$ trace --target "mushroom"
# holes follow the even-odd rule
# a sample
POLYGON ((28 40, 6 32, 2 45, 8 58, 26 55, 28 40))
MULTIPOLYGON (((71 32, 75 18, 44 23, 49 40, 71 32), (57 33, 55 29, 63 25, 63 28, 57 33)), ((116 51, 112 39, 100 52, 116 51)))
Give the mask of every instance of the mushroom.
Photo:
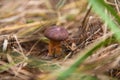
POLYGON ((61 46, 61 41, 63 41, 67 39, 68 37, 68 31, 64 28, 60 26, 52 26, 54 27, 50 27, 46 29, 44 33, 45 37, 46 37, 50 40, 49 45, 49 47, 48 52, 49 50, 48 56, 53 56, 51 57, 55 56, 53 57, 57 56, 60 56, 62 51, 61 46))

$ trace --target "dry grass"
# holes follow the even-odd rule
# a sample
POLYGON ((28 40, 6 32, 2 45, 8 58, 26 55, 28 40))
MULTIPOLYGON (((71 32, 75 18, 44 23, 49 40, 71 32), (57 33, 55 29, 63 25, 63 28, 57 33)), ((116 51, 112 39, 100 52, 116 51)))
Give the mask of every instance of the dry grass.
MULTIPOLYGON (((77 56, 81 56, 80 52, 84 53, 87 49, 85 48, 90 48, 92 44, 93 47, 97 41, 100 41, 100 39, 104 39, 108 38, 109 43, 102 47, 86 60, 84 64, 77 70, 77 73, 81 72, 81 71, 91 75, 96 75, 97 78, 101 80, 106 80, 111 79, 114 77, 118 79, 120 79, 120 69, 119 71, 120 65, 119 63, 120 59, 120 44, 115 41, 113 36, 110 32, 105 23, 101 21, 101 20, 95 13, 91 11, 91 7, 88 5, 87 0, 63 0, 62 3, 58 0, 1 0, 0 7, 0 66, 0 80, 49 80, 49 78, 55 78, 54 71, 60 72, 59 71, 59 69, 63 69, 68 67, 76 60, 77 56), (41 59, 46 56, 48 52, 48 45, 49 41, 48 39, 44 37, 43 33, 46 28, 53 25, 61 25, 65 27, 68 31, 69 33, 69 38, 68 40, 61 43, 63 50, 65 54, 60 58, 56 58, 49 61, 47 60, 41 59), (88 66, 89 67, 84 67, 84 66, 88 66)), ((119 7, 117 3, 111 2, 115 0, 104 0, 110 5, 115 6, 114 8, 119 12, 120 7, 119 7)), ((71 80, 75 80, 75 76, 71 76, 71 80)))

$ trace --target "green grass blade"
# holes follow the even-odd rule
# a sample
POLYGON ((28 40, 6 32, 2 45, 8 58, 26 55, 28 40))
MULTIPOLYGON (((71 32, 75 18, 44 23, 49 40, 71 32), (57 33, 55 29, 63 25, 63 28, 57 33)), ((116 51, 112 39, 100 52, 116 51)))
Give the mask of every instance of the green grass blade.
POLYGON ((116 26, 118 25, 114 23, 116 22, 112 20, 109 15, 105 13, 105 9, 107 9, 117 20, 117 22, 118 20, 120 24, 120 19, 118 15, 116 15, 116 13, 111 7, 106 4, 105 4, 103 0, 89 0, 90 4, 94 7, 93 8, 97 14, 99 14, 101 17, 105 22, 106 24, 107 22, 108 26, 115 35, 115 38, 116 36, 117 40, 120 40, 120 36, 119 33, 120 35, 120 30, 118 26, 116 26))
MULTIPOLYGON (((115 25, 115 23, 110 17, 108 14, 104 13, 105 9, 107 9, 114 17, 115 15, 115 17, 117 21, 120 20, 119 18, 111 7, 106 4, 105 4, 103 0, 89 0, 89 1, 93 7, 96 13, 98 13, 105 22, 105 24, 106 22, 113 33, 114 33, 116 38, 118 39, 116 40, 120 40, 120 35, 119 37, 120 31, 120 30, 117 25, 116 23, 115 25)), ((61 73, 60 74, 57 79, 58 80, 64 80, 76 70, 85 59, 91 55, 92 55, 92 53, 100 47, 103 43, 104 42, 101 42, 97 44, 97 45, 87 52, 86 53, 86 54, 81 57, 79 57, 79 59, 69 68, 63 72, 61 73)))
POLYGON ((62 7, 63 7, 63 6, 66 2, 68 0, 61 0, 57 3, 56 8, 59 9, 62 7))
POLYGON ((105 40, 103 40, 99 42, 93 47, 85 53, 85 55, 79 57, 79 59, 72 65, 66 70, 59 74, 59 77, 58 75, 57 80, 64 80, 74 72, 82 63, 86 58, 93 54, 93 52, 99 48, 104 44, 106 43, 105 40))
MULTIPOLYGON (((117 12, 115 11, 117 10, 115 10, 110 6, 103 1, 105 0, 100 0, 96 2, 100 2, 98 3, 103 6, 110 12, 112 16, 114 16, 119 23, 120 23, 120 17, 119 17, 117 12)), ((94 1, 95 3, 95 0, 94 1)))
POLYGON ((14 66, 16 65, 11 63, 6 64, 8 63, 5 64, 0 66, 0 73, 5 71, 14 66))

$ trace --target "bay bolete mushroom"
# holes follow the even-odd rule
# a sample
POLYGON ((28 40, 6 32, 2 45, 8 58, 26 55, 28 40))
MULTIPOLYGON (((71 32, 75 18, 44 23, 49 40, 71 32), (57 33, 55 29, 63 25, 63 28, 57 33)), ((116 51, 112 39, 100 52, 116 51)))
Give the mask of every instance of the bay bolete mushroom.
POLYGON ((48 56, 60 56, 61 54, 62 49, 61 48, 61 43, 60 45, 61 41, 62 41, 66 40, 68 37, 68 32, 64 27, 58 26, 52 26, 54 27, 50 27, 46 29, 44 33, 45 37, 46 37, 50 40, 49 45, 49 50, 48 48, 49 51, 48 56))

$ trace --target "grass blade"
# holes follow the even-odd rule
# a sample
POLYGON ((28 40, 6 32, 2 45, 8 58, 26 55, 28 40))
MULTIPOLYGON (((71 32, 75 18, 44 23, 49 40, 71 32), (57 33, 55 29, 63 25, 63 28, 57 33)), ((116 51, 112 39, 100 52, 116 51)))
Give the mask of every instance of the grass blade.
POLYGON ((103 0, 89 0, 90 4, 92 5, 95 12, 101 16, 101 17, 105 22, 106 24, 107 22, 108 26, 115 35, 115 38, 116 36, 117 40, 120 40, 120 36, 119 33, 120 35, 120 30, 118 26, 116 26, 118 25, 114 23, 116 22, 112 20, 108 14, 104 13, 105 12, 105 8, 106 9, 115 17, 118 22, 119 20, 118 24, 119 22, 120 24, 120 19, 118 15, 116 15, 116 13, 111 7, 106 4, 105 3, 103 0))

